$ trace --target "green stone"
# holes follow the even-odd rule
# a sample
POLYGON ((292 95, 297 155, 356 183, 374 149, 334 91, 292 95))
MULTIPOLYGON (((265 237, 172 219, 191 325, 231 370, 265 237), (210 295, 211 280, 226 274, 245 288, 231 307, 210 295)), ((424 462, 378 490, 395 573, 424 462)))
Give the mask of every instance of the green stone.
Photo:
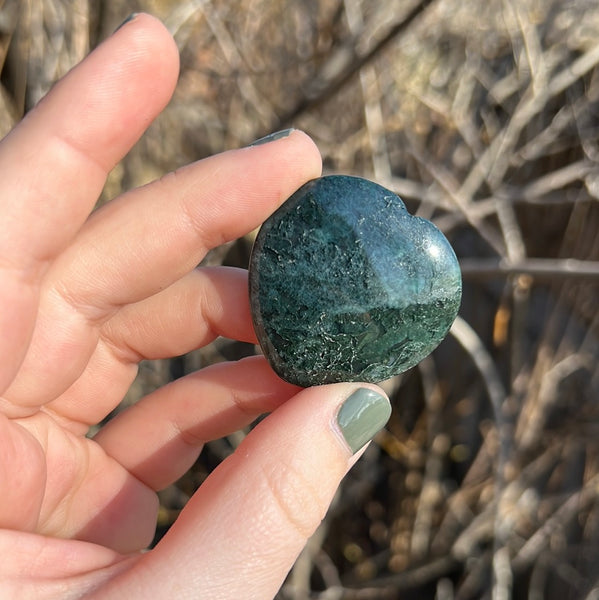
POLYGON ((429 354, 445 337, 458 312, 461 298, 461 276, 457 259, 447 239, 430 221, 410 215, 400 197, 381 186, 361 178, 346 176, 327 176, 308 182, 287 200, 262 226, 257 236, 250 259, 250 300, 255 330, 265 356, 280 377, 297 385, 306 386, 345 381, 381 382, 412 367, 429 354))

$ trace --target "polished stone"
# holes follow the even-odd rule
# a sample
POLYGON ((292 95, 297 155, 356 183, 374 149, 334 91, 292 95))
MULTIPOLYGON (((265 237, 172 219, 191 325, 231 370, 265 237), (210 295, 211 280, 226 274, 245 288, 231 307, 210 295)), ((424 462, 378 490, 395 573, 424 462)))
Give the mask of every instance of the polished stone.
POLYGON ((304 386, 344 381, 381 382, 412 367, 430 353, 445 337, 458 312, 461 298, 461 275, 456 257, 447 239, 430 221, 410 215, 401 199, 394 193, 368 180, 347 176, 327 176, 308 182, 294 194, 262 225, 255 242, 250 260, 250 299, 255 330, 263 352, 278 375, 289 382, 304 386))

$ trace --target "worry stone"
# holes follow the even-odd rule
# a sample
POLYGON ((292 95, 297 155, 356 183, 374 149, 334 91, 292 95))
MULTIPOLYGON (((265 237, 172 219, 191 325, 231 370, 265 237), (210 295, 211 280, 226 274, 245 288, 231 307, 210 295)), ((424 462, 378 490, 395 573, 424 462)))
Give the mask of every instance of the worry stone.
POLYGON ((263 352, 277 374, 286 381, 302 386, 348 381, 381 382, 412 367, 429 354, 445 337, 458 312, 461 298, 461 275, 456 257, 448 241, 431 222, 408 213, 402 200, 394 193, 377 184, 362 178, 336 175, 318 178, 305 184, 265 221, 257 235, 250 259, 250 300, 255 330, 263 352))

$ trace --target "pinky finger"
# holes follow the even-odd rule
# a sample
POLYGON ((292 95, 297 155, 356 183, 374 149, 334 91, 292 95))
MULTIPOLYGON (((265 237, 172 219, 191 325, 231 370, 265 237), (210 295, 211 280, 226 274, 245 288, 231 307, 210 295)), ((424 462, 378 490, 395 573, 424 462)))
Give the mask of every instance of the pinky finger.
POLYGON ((251 357, 239 361, 216 364, 180 379, 152 393, 108 423, 94 438, 110 456, 116 460, 137 478, 154 490, 162 489, 183 475, 197 458, 205 442, 225 436, 246 426, 261 414, 270 412, 297 392, 299 388, 280 380, 270 368, 263 357, 251 357))

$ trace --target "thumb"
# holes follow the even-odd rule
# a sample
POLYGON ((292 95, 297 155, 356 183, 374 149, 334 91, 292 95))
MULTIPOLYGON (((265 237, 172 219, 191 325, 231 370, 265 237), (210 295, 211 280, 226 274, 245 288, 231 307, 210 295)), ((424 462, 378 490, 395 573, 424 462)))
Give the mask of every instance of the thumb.
POLYGON ((360 450, 388 420, 392 409, 387 398, 377 387, 343 383, 305 389, 279 408, 252 431, 234 453, 216 469, 196 493, 162 542, 140 562, 147 561, 143 582, 136 582, 136 588, 148 585, 148 593, 170 580, 172 588, 163 591, 181 594, 182 587, 190 596, 217 599, 272 599, 301 550, 324 516, 341 480, 360 454, 360 450))

